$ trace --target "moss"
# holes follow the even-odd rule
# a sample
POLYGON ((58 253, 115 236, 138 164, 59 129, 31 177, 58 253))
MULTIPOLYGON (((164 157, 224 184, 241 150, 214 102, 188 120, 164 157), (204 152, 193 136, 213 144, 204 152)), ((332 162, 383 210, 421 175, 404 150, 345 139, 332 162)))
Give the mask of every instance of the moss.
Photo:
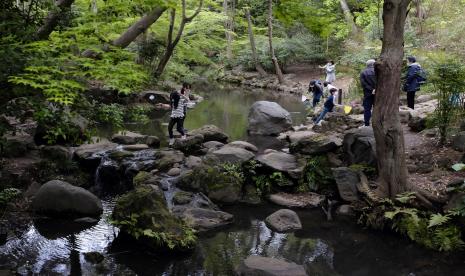
POLYGON ((109 155, 111 159, 116 160, 121 160, 125 158, 133 157, 135 155, 131 152, 127 151, 114 151, 109 155))
POLYGON ((134 187, 140 186, 141 185, 145 183, 150 179, 151 175, 149 172, 144 171, 140 171, 133 179, 133 183, 134 187))
POLYGON ((184 191, 179 191, 174 195, 173 200, 174 204, 181 205, 186 204, 192 201, 193 197, 193 193, 184 191))
POLYGON ((112 215, 112 223, 117 226, 123 231, 142 243, 154 249, 167 248, 173 250, 186 250, 190 249, 195 245, 196 239, 195 232, 182 221, 171 214, 165 204, 164 198, 159 193, 156 189, 144 185, 136 188, 136 189, 122 196, 118 199, 112 215))

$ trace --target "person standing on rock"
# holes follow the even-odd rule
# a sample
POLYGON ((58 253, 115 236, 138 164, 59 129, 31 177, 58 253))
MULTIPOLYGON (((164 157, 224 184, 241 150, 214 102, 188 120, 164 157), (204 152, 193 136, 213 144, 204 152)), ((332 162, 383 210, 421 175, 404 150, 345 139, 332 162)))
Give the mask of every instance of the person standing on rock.
POLYGON ((178 91, 175 91, 170 94, 170 104, 171 110, 170 121, 168 125, 169 140, 169 144, 171 147, 174 143, 174 139, 173 128, 175 124, 177 125, 176 130, 182 135, 182 139, 186 138, 184 129, 183 125, 185 116, 185 109, 188 99, 178 91))
POLYGON ((419 72, 421 71, 421 66, 416 62, 416 58, 412 56, 408 56, 410 57, 407 57, 408 68, 407 73, 404 78, 405 82, 403 88, 403 89, 407 94, 407 104, 409 108, 414 109, 415 95, 416 91, 420 90, 419 72))
POLYGON ((372 113, 372 109, 375 101, 375 92, 377 81, 375 72, 374 68, 375 60, 371 59, 366 62, 366 68, 361 72, 360 77, 361 86, 362 86, 364 94, 363 104, 364 110, 364 126, 370 126, 370 121, 372 113))
POLYGON ((313 99, 312 106, 314 109, 319 102, 323 94, 323 87, 321 86, 321 82, 318 80, 314 80, 310 81, 308 92, 312 93, 313 95, 313 99))
POLYGON ((329 91, 330 94, 324 104, 324 108, 323 110, 314 122, 315 122, 316 125, 319 125, 321 121, 325 116, 328 112, 332 112, 334 108, 335 104, 335 98, 334 96, 337 91, 338 90, 334 88, 329 91))
MULTIPOLYGON (((185 82, 184 82, 181 89, 180 94, 181 92, 181 96, 185 97, 185 100, 186 98, 188 102, 190 98, 191 86, 191 85, 185 82)), ((183 126, 187 113, 187 102, 184 106, 184 111, 183 126)), ((188 130, 184 129, 184 132, 187 133, 187 131, 188 130)))
POLYGON ((336 77, 335 66, 334 61, 331 60, 330 62, 329 60, 327 64, 323 66, 319 66, 319 68, 324 69, 325 69, 326 73, 326 82, 331 83, 335 82, 336 81, 336 77))

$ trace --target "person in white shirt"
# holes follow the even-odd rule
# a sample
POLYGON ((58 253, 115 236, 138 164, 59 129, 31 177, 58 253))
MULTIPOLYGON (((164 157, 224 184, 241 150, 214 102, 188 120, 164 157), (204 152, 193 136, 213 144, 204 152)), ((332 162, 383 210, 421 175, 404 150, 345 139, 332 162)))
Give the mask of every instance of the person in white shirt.
POLYGON ((331 83, 335 82, 336 78, 335 67, 334 61, 331 60, 330 62, 329 60, 327 64, 323 66, 319 66, 319 68, 324 69, 325 69, 326 73, 326 82, 331 83))

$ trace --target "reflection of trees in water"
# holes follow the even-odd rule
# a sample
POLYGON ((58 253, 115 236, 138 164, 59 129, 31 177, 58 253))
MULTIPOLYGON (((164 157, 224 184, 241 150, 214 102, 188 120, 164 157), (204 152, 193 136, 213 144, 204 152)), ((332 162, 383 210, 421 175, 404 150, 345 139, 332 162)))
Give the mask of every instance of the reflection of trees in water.
POLYGON ((208 239, 201 242, 198 248, 198 254, 202 256, 204 262, 200 266, 205 268, 206 271, 215 275, 220 274, 230 274, 239 263, 249 255, 257 255, 280 258, 295 262, 299 264, 317 260, 324 263, 327 268, 332 267, 332 250, 321 240, 297 238, 293 233, 282 234, 271 231, 266 226, 263 221, 251 220, 251 227, 246 230, 233 231, 228 233, 224 232, 217 233, 214 237, 208 239))

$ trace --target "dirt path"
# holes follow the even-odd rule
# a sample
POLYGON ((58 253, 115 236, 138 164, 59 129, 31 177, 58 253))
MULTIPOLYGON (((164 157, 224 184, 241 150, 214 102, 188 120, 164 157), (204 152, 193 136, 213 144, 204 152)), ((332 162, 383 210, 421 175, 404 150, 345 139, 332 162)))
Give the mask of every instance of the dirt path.
MULTIPOLYGON (((324 81, 325 79, 325 74, 323 69, 319 69, 317 65, 301 64, 296 64, 290 66, 286 68, 286 73, 292 74, 291 80, 306 85, 312 80, 317 79, 324 81)), ((349 86, 352 81, 352 77, 345 76, 341 76, 338 74, 334 85, 339 88, 343 90, 344 93, 347 93, 349 90, 349 86)))

